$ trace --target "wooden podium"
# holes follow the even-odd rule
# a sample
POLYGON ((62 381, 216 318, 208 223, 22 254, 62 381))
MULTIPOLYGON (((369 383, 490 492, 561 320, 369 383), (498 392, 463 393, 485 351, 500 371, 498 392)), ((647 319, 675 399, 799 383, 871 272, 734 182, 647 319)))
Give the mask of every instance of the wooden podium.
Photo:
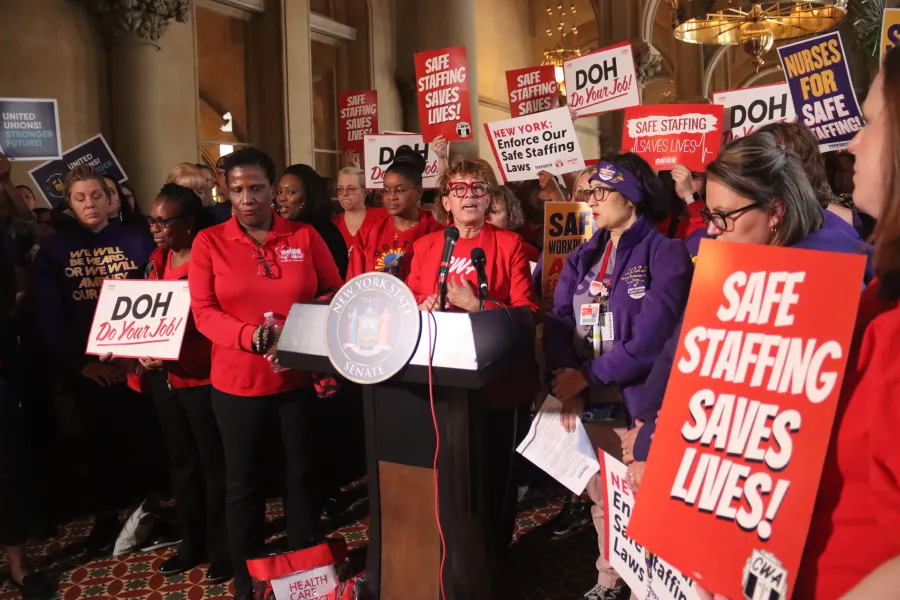
MULTIPOLYGON (((429 382, 429 326, 433 350, 431 372, 434 412, 440 436, 438 475, 440 518, 447 553, 443 580, 447 600, 504 600, 501 571, 502 557, 510 539, 515 511, 515 485, 510 476, 517 428, 521 435, 528 422, 513 417, 531 402, 537 389, 537 369, 534 363, 534 322, 531 310, 523 308, 469 313, 419 313, 422 324, 418 346, 406 367, 387 382, 363 387, 370 510, 367 586, 374 597, 384 600, 437 600, 440 596, 441 541, 435 513, 435 438, 429 382)), ((327 306, 298 304, 292 308, 278 346, 278 360, 287 367, 335 374, 324 347, 327 306)))

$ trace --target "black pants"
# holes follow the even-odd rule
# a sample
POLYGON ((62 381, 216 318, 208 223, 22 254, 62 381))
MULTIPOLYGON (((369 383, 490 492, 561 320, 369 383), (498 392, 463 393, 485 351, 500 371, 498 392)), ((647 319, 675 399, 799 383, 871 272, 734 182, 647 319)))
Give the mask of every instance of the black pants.
POLYGON ((246 559, 258 557, 264 546, 265 501, 262 491, 264 462, 276 459, 266 455, 268 436, 280 434, 285 460, 285 495, 284 502, 288 544, 293 549, 303 547, 319 534, 320 500, 314 473, 314 403, 318 401, 311 387, 300 390, 265 397, 240 397, 213 390, 212 403, 224 444, 226 469, 226 518, 237 592, 250 593, 252 584, 246 565, 246 559))
POLYGON ((211 386, 169 389, 164 372, 152 376, 153 396, 169 456, 169 465, 182 542, 178 552, 189 561, 207 559, 211 562, 230 562, 227 532, 225 522, 225 463, 222 442, 211 401, 211 386))
POLYGON ((18 403, 8 387, 6 379, 0 375, 0 547, 15 546, 25 543, 27 537, 30 520, 26 490, 26 450, 22 430, 22 420, 18 403))
POLYGON ((66 381, 65 388, 73 395, 81 423, 88 464, 88 477, 82 494, 88 510, 105 512, 121 508, 142 499, 149 493, 166 487, 166 469, 167 459, 156 413, 151 399, 130 389, 124 384, 103 387, 84 377, 77 376, 66 381))
POLYGON ((315 403, 318 443, 316 458, 321 467, 321 487, 324 497, 333 497, 338 495, 340 488, 363 476, 366 472, 365 451, 365 433, 362 400, 362 389, 359 385, 342 382, 343 388, 334 398, 320 399, 315 403))

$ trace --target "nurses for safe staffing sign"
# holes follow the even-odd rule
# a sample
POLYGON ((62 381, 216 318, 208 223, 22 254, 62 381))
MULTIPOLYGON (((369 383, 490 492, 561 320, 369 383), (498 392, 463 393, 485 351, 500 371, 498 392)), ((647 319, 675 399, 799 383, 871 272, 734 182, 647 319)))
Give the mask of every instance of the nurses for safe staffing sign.
POLYGON ((647 465, 627 531, 628 536, 709 590, 733 599, 788 599, 792 593, 811 518, 853 332, 865 264, 864 256, 753 245, 707 240, 702 241, 680 339, 647 465))

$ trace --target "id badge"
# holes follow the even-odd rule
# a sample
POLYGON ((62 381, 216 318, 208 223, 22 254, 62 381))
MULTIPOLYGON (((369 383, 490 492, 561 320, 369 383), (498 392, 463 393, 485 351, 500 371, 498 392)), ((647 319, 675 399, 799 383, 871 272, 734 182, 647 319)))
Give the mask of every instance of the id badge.
POLYGON ((600 335, 603 342, 611 342, 615 340, 613 313, 609 311, 607 311, 600 314, 598 320, 600 327, 600 335))
POLYGON ((597 304, 586 304, 581 306, 580 320, 579 322, 582 327, 591 327, 600 324, 600 306, 597 304))

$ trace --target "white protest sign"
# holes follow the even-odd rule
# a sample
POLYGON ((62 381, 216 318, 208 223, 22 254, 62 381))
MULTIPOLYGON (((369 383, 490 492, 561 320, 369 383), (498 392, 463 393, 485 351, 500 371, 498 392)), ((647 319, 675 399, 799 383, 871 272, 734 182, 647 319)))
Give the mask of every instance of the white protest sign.
POLYGON ((150 357, 160 360, 178 360, 190 307, 190 298, 187 281, 157 281, 108 279, 103 282, 88 340, 86 354, 103 355, 109 353, 122 358, 137 358, 150 357))
POLYGON ((563 107, 549 111, 485 124, 485 128, 502 176, 505 182, 536 179, 539 171, 548 171, 556 176, 584 169, 584 161, 573 123, 567 108, 563 107))
POLYGON ((636 74, 632 46, 628 41, 587 54, 565 62, 564 68, 568 106, 576 110, 579 117, 599 114, 641 104, 640 89, 636 74))
POLYGON ((635 502, 635 493, 627 482, 627 467, 611 455, 599 452, 604 498, 605 558, 629 587, 633 595, 639 598, 653 598, 659 600, 700 600, 694 588, 692 581, 662 559, 649 553, 625 534, 635 502))
POLYGON ((790 95, 790 89, 787 82, 769 85, 718 92, 713 95, 713 103, 725 107, 725 117, 723 123, 723 134, 725 143, 738 138, 748 135, 759 128, 773 122, 793 122, 797 118, 790 95))
POLYGON ((328 565, 296 573, 270 581, 276 600, 311 600, 326 599, 339 585, 336 569, 334 565, 328 565))
POLYGON ((393 161, 397 149, 403 145, 407 145, 426 158, 426 167, 423 177, 423 188, 436 188, 438 176, 438 158, 431 145, 424 142, 422 136, 418 134, 384 134, 382 135, 366 135, 364 141, 365 184, 367 189, 380 189, 383 184, 384 173, 393 161))

